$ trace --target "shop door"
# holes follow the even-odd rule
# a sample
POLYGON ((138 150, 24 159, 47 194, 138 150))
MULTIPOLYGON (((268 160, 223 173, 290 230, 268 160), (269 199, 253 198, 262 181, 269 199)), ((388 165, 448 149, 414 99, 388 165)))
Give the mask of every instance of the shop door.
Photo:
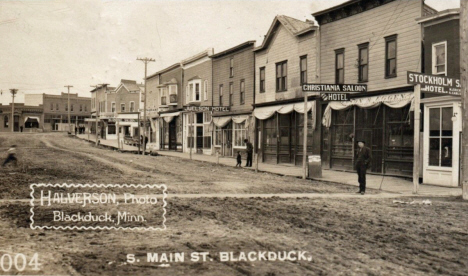
POLYGON ((292 135, 291 126, 292 125, 291 118, 291 114, 278 114, 279 122, 279 128, 278 159, 278 163, 294 163, 293 155, 291 151, 291 139, 292 135))
POLYGON ((227 129, 223 129, 223 146, 222 155, 225 156, 232 156, 232 129, 228 128, 227 129))
POLYGON ((203 126, 197 126, 196 129, 196 143, 197 153, 203 153, 203 126))
POLYGON ((176 129, 177 131, 176 124, 176 120, 172 120, 169 124, 169 149, 172 150, 176 150, 177 148, 177 134, 176 129))

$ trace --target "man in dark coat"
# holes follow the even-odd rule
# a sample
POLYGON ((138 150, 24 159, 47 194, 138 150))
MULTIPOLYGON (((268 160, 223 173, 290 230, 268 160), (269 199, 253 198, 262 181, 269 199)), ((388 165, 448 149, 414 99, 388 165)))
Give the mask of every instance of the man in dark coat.
POLYGON ((244 167, 252 167, 252 163, 253 147, 252 143, 247 140, 249 139, 244 139, 245 144, 246 142, 246 147, 247 157, 246 166, 244 167))
POLYGON ((366 171, 370 162, 372 157, 371 154, 371 150, 367 147, 365 145, 365 141, 360 140, 362 141, 358 141, 358 146, 359 148, 356 157, 355 167, 358 175, 359 188, 359 192, 357 192, 363 195, 365 194, 366 186, 366 171))

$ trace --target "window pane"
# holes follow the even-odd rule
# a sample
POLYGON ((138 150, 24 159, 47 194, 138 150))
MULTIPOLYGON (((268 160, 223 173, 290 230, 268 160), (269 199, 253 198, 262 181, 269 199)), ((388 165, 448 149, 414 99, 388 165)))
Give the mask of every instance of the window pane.
POLYGON ((440 139, 438 138, 430 138, 429 141, 429 165, 432 166, 439 166, 440 146, 440 139))
POLYGON ((276 74, 277 78, 281 77, 281 64, 277 64, 276 69, 276 74))
POLYGON ((367 64, 368 62, 368 53, 367 55, 368 49, 366 48, 361 48, 360 51, 360 62, 361 66, 363 64, 367 64))
POLYGON ((265 69, 263 68, 261 69, 260 70, 260 80, 264 80, 265 78, 265 69))
POLYGON ((445 65, 438 65, 440 66, 436 66, 437 73, 444 73, 445 71, 445 65))
POLYGON ((282 68, 282 76, 287 76, 287 63, 283 63, 282 68))
POLYGON ((339 69, 343 68, 344 61, 343 59, 344 55, 342 54, 337 54, 337 65, 336 63, 337 69, 339 69))
POLYGON ((307 58, 301 58, 301 70, 303 71, 307 70, 307 58))
POLYGON ((442 138, 441 165, 443 167, 452 167, 452 138, 442 138))
POLYGON ((391 59, 390 61, 389 59, 389 64, 388 64, 389 66, 388 71, 389 75, 395 75, 396 73, 396 61, 395 59, 391 59))
POLYGON ((396 57, 396 42, 394 41, 391 41, 387 42, 387 57, 388 59, 392 59, 396 57))
POLYGON ((368 80, 368 65, 364 65, 362 68, 362 79, 360 80, 368 80))
POLYGON ((342 69, 338 71, 338 83, 344 83, 344 70, 342 69))
POLYGON ((431 108, 429 114, 429 124, 430 136, 439 136, 440 134, 440 109, 438 108, 431 108))
POLYGON ((453 113, 453 108, 451 107, 444 107, 446 108, 442 108, 442 136, 452 136, 453 130, 453 124, 451 120, 453 113))
POLYGON ((445 45, 440 45, 435 47, 436 63, 438 65, 445 64, 445 45))

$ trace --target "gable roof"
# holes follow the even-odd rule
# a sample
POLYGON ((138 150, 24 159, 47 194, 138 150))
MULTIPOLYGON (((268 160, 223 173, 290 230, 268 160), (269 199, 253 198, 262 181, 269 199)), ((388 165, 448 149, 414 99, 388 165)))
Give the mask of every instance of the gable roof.
POLYGON ((152 74, 146 77, 147 80, 161 74, 165 73, 169 71, 180 67, 181 66, 180 63, 176 63, 170 66, 160 70, 155 73, 152 74))
POLYGON ((299 36, 315 30, 318 28, 313 21, 305 20, 307 21, 303 21, 287 16, 283 15, 279 15, 275 17, 269 29, 261 46, 255 48, 254 51, 262 50, 270 43, 273 37, 276 32, 277 27, 281 24, 291 35, 295 36, 299 36))
POLYGON ((121 79, 121 83, 119 85, 115 90, 116 93, 121 87, 124 87, 127 91, 132 92, 139 92, 144 90, 141 84, 139 84, 134 80, 129 80, 121 79))

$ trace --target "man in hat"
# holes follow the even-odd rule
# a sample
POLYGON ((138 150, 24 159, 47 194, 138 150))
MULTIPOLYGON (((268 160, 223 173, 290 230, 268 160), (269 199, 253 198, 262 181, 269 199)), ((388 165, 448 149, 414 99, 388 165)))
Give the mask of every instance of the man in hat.
POLYGON ((356 155, 356 159, 355 166, 358 176, 359 188, 359 192, 357 193, 365 194, 366 186, 366 171, 372 157, 371 154, 371 150, 367 147, 365 145, 365 141, 359 139, 358 144, 358 151, 356 155))

